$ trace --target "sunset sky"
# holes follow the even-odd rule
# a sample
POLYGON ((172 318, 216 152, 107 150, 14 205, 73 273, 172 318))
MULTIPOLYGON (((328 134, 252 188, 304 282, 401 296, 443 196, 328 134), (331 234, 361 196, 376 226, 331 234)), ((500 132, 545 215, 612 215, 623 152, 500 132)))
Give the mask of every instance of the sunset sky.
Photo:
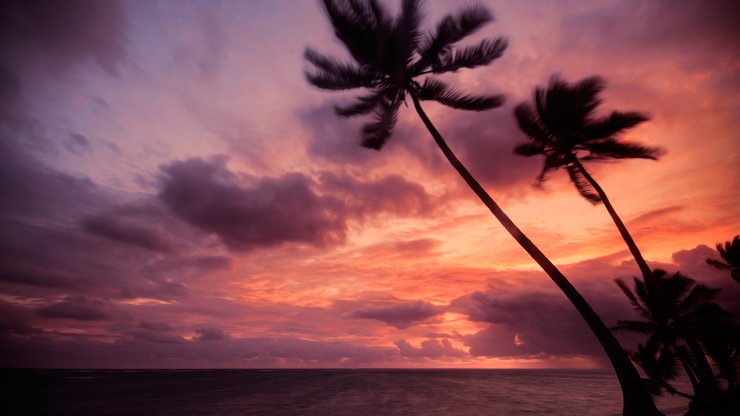
MULTIPOLYGON (((606 365, 602 350, 572 306, 475 197, 442 156, 408 102, 389 144, 380 152, 359 147, 362 119, 339 119, 332 110, 360 92, 323 92, 305 82, 303 51, 308 46, 343 59, 350 57, 337 41, 318 1, 110 1, 76 0, 33 3, 16 0, 0 7, 0 366, 151 368, 210 367, 593 367, 606 365)), ((463 112, 425 101, 424 108, 463 162, 529 237, 555 262, 609 325, 636 316, 613 279, 630 279, 640 273, 604 208, 582 199, 560 170, 540 189, 532 186, 543 160, 512 155, 513 146, 524 141, 511 112, 556 73, 570 83, 597 74, 608 80, 601 111, 642 111, 652 118, 623 137, 666 150, 660 161, 632 160, 587 165, 607 192, 650 264, 723 288, 720 303, 740 316, 740 287, 725 272, 709 268, 704 260, 718 256, 713 246, 740 233, 740 10, 736 1, 489 0, 495 20, 467 41, 502 36, 510 41, 504 56, 490 65, 449 75, 445 79, 467 92, 507 95, 505 106, 481 113, 463 112)), ((468 2, 428 1, 424 5, 426 30, 468 2)), ((640 338, 621 337, 629 347, 640 338)), ((398 1, 384 2, 396 13, 398 1)))

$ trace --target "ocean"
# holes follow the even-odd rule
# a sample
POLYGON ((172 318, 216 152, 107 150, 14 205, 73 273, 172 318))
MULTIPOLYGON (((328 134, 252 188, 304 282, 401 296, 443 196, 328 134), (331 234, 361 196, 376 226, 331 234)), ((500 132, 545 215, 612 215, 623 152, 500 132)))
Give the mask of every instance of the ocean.
MULTIPOLYGON (((588 416, 619 415, 621 411, 621 396, 615 376, 609 370, 550 370, 386 369, 340 369, 216 370, 36 370, 2 370, 2 397, 6 415, 143 415, 154 416, 211 415, 215 416, 280 415, 336 416, 357 415, 402 415, 406 416, 547 415, 588 416)), ((668 396, 659 398, 658 405, 668 415, 680 415, 686 411, 686 400, 668 396)))

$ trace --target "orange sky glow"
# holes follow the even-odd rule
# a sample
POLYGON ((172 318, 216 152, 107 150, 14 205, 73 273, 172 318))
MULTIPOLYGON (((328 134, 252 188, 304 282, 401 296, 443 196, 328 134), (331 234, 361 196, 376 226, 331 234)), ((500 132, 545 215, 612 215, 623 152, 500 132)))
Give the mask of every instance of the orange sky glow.
MULTIPOLYGON (((362 120, 335 117, 332 106, 347 103, 357 92, 329 93, 310 86, 304 78, 303 50, 307 46, 348 59, 316 1, 290 2, 102 2, 59 25, 49 24, 49 16, 28 15, 40 29, 2 38, 0 144, 0 348, 3 365, 62 367, 454 367, 466 368, 602 367, 606 358, 580 318, 551 281, 501 227, 446 162, 410 105, 403 107, 393 137, 380 153, 358 146, 362 120)), ((704 264, 716 245, 740 233, 740 40, 729 2, 489 1, 496 20, 469 39, 506 36, 510 47, 491 65, 444 76, 461 91, 506 94, 503 107, 480 113, 463 112, 425 101, 424 109, 456 153, 502 207, 587 298, 608 325, 634 315, 613 281, 640 273, 603 206, 584 201, 562 171, 554 172, 542 188, 533 187, 542 159, 516 157, 511 150, 525 140, 511 112, 555 73, 571 83, 595 74, 608 80, 600 111, 644 111, 652 118, 623 137, 666 150, 661 159, 592 163, 587 166, 605 190, 651 265, 678 271, 723 290, 724 306, 738 313, 740 291, 727 274, 704 264)), ((426 1, 425 29, 456 8, 456 3, 426 1)), ((628 346, 640 338, 619 335, 628 346)))

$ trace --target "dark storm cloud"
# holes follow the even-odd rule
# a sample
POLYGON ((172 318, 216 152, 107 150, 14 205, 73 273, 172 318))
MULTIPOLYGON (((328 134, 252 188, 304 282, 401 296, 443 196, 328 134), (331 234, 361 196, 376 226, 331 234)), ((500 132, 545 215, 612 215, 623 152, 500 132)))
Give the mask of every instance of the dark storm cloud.
POLYGON ((63 67, 89 58, 110 74, 116 74, 120 65, 126 58, 125 47, 128 22, 121 4, 116 1, 76 0, 61 1, 45 0, 33 1, 10 0, 2 2, 0 8, 0 57, 5 65, 13 65, 20 61, 35 61, 40 59, 45 63, 63 67))
POLYGON ((399 329, 404 329, 417 324, 441 314, 445 311, 444 307, 434 305, 430 303, 422 301, 410 301, 406 302, 401 302, 385 306, 375 306, 355 310, 346 315, 350 318, 359 319, 369 319, 378 320, 395 327, 399 329))
POLYGON ((44 318, 65 319, 71 319, 83 321, 92 321, 103 320, 108 317, 104 309, 104 303, 98 300, 92 299, 82 296, 75 296, 73 297, 68 297, 62 301, 48 306, 43 307, 38 310, 38 314, 44 318))
POLYGON ((251 250, 255 248, 275 246, 287 242, 299 242, 321 245, 344 238, 345 225, 336 200, 317 195, 311 188, 311 180, 300 174, 289 174, 279 178, 260 178, 252 187, 246 188, 239 185, 234 174, 228 170, 223 162, 210 162, 200 159, 192 159, 184 161, 175 162, 162 168, 166 176, 160 197, 175 215, 203 230, 217 234, 225 244, 234 249, 251 250))

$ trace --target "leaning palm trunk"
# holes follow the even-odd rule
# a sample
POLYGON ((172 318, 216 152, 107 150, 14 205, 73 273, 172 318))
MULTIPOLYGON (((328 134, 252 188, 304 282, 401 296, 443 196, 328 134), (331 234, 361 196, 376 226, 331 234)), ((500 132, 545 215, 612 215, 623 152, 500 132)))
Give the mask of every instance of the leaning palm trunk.
POLYGON ((502 225, 520 245, 540 266, 564 293, 584 319, 601 344, 616 372, 623 394, 623 415, 662 415, 647 392, 638 373, 627 354, 607 327, 587 302, 550 260, 539 249, 513 222, 496 203, 454 154, 421 107, 418 97, 414 94, 410 94, 417 112, 438 146, 449 162, 502 225))
MULTIPOLYGON (((571 156, 571 160, 578 170, 595 190, 612 218, 622 237, 638 265, 643 275, 645 283, 651 288, 654 284, 654 280, 652 272, 646 261, 644 259, 634 240, 609 200, 605 192, 575 156, 571 156)), ((693 340, 687 340, 696 363, 696 373, 700 382, 698 388, 695 392, 698 400, 710 400, 718 395, 718 391, 713 373, 701 347, 694 338, 693 340)), ((691 370, 684 363, 687 372, 691 370)))
POLYGON ((600 186, 580 162, 576 156, 571 156, 572 163, 576 166, 579 171, 595 190, 610 215, 641 271, 647 284, 651 279, 652 273, 651 269, 643 257, 634 240, 609 200, 606 194, 600 186))

